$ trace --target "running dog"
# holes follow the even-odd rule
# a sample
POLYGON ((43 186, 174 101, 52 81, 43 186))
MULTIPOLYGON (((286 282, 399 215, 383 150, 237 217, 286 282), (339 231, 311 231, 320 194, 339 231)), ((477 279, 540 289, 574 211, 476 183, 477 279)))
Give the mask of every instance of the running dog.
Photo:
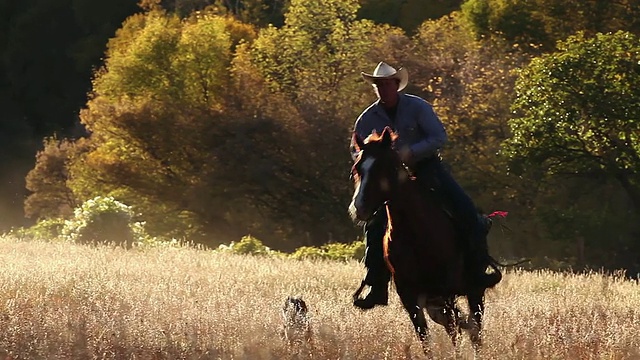
POLYGON ((311 323, 309 317, 307 304, 305 302, 301 297, 294 297, 288 296, 282 308, 283 324, 283 328, 282 333, 283 339, 287 342, 289 346, 301 345, 312 341, 312 336, 311 323))

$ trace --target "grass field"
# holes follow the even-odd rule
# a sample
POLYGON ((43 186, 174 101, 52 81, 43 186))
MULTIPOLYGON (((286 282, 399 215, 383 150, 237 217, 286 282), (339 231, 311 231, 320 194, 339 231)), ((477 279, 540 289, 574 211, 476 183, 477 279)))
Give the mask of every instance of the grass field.
MULTIPOLYGON (((0 359, 421 359, 422 352, 409 321, 394 292, 388 307, 362 312, 352 307, 349 299, 364 272, 360 264, 303 261, 230 255, 189 248, 165 248, 126 251, 118 248, 94 247, 42 242, 22 242, 0 238, 0 359), (302 295, 309 305, 313 329, 313 344, 303 349, 289 349, 280 337, 282 305, 287 295, 302 295)), ((565 275, 543 272, 509 272, 496 288, 488 292, 484 347, 480 357, 489 359, 640 359, 640 286, 635 282, 599 275, 565 275)), ((453 349, 443 329, 433 326, 433 349, 438 359, 453 359, 453 349)), ((473 359, 470 343, 465 337, 458 358, 473 359)))

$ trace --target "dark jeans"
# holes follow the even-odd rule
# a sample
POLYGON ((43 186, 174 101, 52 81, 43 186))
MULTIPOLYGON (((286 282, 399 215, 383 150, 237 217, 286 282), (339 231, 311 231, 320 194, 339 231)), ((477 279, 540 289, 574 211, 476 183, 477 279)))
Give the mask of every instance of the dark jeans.
MULTIPOLYGON (((439 159, 432 159, 419 162, 414 167, 415 176, 426 186, 432 187, 443 196, 452 207, 454 219, 465 240, 469 250, 475 251, 486 248, 486 242, 484 226, 473 202, 462 188, 445 168, 439 159)), ((390 273, 385 263, 383 251, 383 239, 386 231, 387 219, 386 210, 381 207, 367 223, 364 228, 366 245, 366 249, 364 261, 368 271, 364 282, 370 285, 386 284, 390 279, 390 273)))
POLYGON ((383 241, 386 232, 387 220, 387 216, 386 209, 382 206, 364 226, 365 242, 366 246, 364 264, 368 270, 364 282, 369 285, 383 285, 390 281, 391 275, 384 258, 383 241))

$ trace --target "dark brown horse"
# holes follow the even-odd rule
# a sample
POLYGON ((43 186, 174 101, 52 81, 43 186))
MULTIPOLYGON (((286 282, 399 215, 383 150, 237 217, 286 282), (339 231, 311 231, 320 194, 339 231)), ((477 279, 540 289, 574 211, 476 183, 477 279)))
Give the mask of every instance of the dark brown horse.
POLYGON ((484 286, 474 284, 473 278, 465 272, 463 247, 458 240, 454 224, 433 194, 429 194, 407 170, 392 146, 394 135, 386 128, 381 135, 375 133, 363 140, 354 135, 354 139, 359 155, 353 167, 352 173, 356 189, 349 209, 354 220, 365 221, 371 218, 376 210, 386 208, 388 219, 387 233, 384 241, 385 257, 392 272, 396 290, 404 307, 409 315, 426 354, 430 356, 427 322, 423 310, 437 323, 444 326, 455 347, 462 329, 468 330, 475 349, 478 350, 481 344, 481 328, 484 309, 484 286), (470 311, 468 319, 462 319, 460 310, 456 307, 456 299, 461 296, 466 297, 470 311))

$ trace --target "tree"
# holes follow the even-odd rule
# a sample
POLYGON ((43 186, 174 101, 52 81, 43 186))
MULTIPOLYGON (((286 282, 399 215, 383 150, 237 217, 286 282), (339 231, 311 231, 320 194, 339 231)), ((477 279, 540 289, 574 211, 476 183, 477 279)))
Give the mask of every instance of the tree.
POLYGON ((519 186, 522 181, 505 173, 505 160, 497 154, 502 141, 508 137, 508 122, 515 79, 514 70, 528 61, 528 57, 506 48, 505 42, 498 39, 477 39, 458 11, 436 20, 425 21, 418 29, 412 39, 412 47, 406 62, 410 75, 409 92, 419 94, 432 103, 448 134, 448 144, 442 149, 443 159, 452 166, 451 171, 478 207, 484 211, 505 210, 510 212, 509 223, 518 229, 519 238, 516 245, 510 237, 512 235, 493 230, 491 248, 494 255, 513 257, 534 255, 531 249, 541 246, 534 230, 523 236, 533 225, 529 213, 530 189, 519 186))
POLYGON ((459 10, 462 0, 407 0, 403 1, 389 0, 360 0, 361 7, 358 13, 359 18, 371 19, 377 23, 395 26, 402 28, 406 33, 411 34, 426 20, 434 20, 447 15, 456 10, 459 10))
MULTIPOLYGON (((580 194, 574 194, 572 201, 575 210, 589 208, 580 202, 581 195, 589 199, 596 189, 604 189, 616 184, 626 196, 615 203, 610 215, 626 218, 630 214, 636 219, 626 231, 632 231, 640 212, 640 121, 640 89, 636 86, 640 80, 640 41, 638 37, 627 32, 618 32, 614 34, 598 34, 594 37, 586 37, 583 33, 573 36, 558 44, 558 51, 535 59, 521 71, 515 89, 517 95, 511 108, 515 116, 509 122, 511 136, 504 142, 503 151, 509 159, 510 171, 533 178, 538 185, 553 188, 554 184, 581 179, 580 194)), ((599 198, 599 204, 591 204, 593 209, 599 210, 615 197, 611 195, 607 198, 599 198)), ((588 227, 578 229, 578 234, 587 238, 591 235, 588 227)))
POLYGON ((392 59, 398 43, 409 42, 399 29, 386 26, 377 26, 367 20, 357 20, 358 2, 354 0, 344 1, 309 1, 293 0, 285 16, 285 24, 282 28, 269 27, 261 31, 257 39, 251 45, 240 48, 234 62, 234 74, 237 88, 253 88, 253 96, 242 101, 246 107, 253 109, 254 116, 276 124, 282 132, 262 139, 276 145, 278 151, 266 150, 269 167, 280 176, 267 178, 252 196, 282 222, 285 218, 293 235, 303 233, 304 245, 318 245, 331 240, 352 240, 358 233, 346 214, 345 204, 352 190, 346 175, 351 165, 348 150, 349 137, 356 117, 373 99, 373 93, 360 77, 360 71, 373 67, 381 58, 392 59))
POLYGON ((521 72, 516 89, 516 99, 512 108, 517 116, 510 121, 512 135, 505 145, 505 151, 510 157, 515 170, 525 170, 529 167, 542 167, 548 174, 594 176, 606 175, 617 179, 626 190, 636 206, 640 209, 640 184, 637 178, 640 166, 640 90, 636 85, 640 79, 640 42, 636 36, 626 32, 618 32, 612 35, 599 34, 590 40, 580 34, 560 43, 558 52, 535 59, 521 72))
POLYGON ((108 42, 107 46, 105 68, 97 74, 93 84, 93 90, 96 95, 105 97, 115 101, 121 98, 136 100, 154 98, 160 100, 183 96, 181 87, 177 83, 180 75, 175 68, 171 66, 178 50, 177 45, 180 40, 182 26, 179 18, 174 15, 168 15, 162 11, 152 11, 145 14, 139 14, 129 18, 117 32, 116 37, 108 42))
POLYGON ((95 80, 93 97, 81 114, 81 120, 90 132, 90 150, 69 165, 71 175, 70 186, 79 200, 83 201, 99 195, 112 196, 129 204, 149 222, 149 231, 157 235, 198 238, 202 234, 203 228, 224 228, 226 207, 215 203, 211 197, 223 195, 231 181, 217 161, 224 148, 223 134, 229 123, 221 116, 224 105, 224 92, 228 79, 227 68, 230 60, 232 43, 230 33, 225 29, 229 23, 225 17, 202 14, 183 20, 159 10, 153 10, 148 13, 130 18, 110 43, 105 68, 99 72, 95 80), (211 183, 225 178, 227 182, 211 183))
POLYGON ((284 14, 289 6, 290 0, 245 0, 241 1, 237 0, 218 0, 217 3, 223 6, 239 20, 245 23, 252 24, 262 28, 271 25, 278 27, 282 26, 284 21, 284 14))
POLYGON ((44 148, 37 154, 35 167, 26 175, 26 188, 32 192, 25 200, 25 215, 30 218, 41 219, 48 219, 65 218, 73 214, 73 209, 77 204, 73 195, 67 184, 69 178, 67 164, 71 159, 85 151, 84 146, 85 142, 81 140, 74 142, 65 139, 61 140, 54 136, 44 140, 44 148))
POLYGON ((496 35, 515 45, 536 49, 542 45, 550 44, 549 36, 545 31, 544 23, 538 6, 537 1, 511 0, 467 0, 461 7, 463 13, 473 28, 478 37, 485 37, 496 35))
POLYGON ((415 38, 416 46, 414 53, 417 64, 426 77, 415 80, 434 104, 449 133, 450 145, 445 148, 445 156, 453 163, 458 164, 454 171, 468 190, 479 200, 479 204, 497 200, 496 193, 500 194, 504 200, 513 195, 513 180, 503 174, 504 162, 497 154, 501 143, 508 135, 508 121, 516 76, 514 71, 528 62, 529 56, 506 49, 505 43, 497 39, 474 39, 466 24, 460 19, 459 12, 454 15, 423 24, 415 38))
POLYGON ((466 0, 461 6, 463 14, 472 26, 477 36, 482 37, 498 37, 507 41, 514 46, 523 48, 533 53, 553 51, 556 41, 563 40, 579 31, 583 31, 589 35, 624 30, 640 35, 640 5, 637 1, 629 0, 570 0, 466 0))
POLYGON ((162 9, 178 15, 183 18, 191 16, 194 12, 201 11, 206 11, 218 15, 225 16, 229 15, 244 23, 260 27, 264 27, 270 24, 277 27, 283 25, 283 14, 288 6, 289 0, 140 0, 140 6, 146 10, 157 10, 162 9))

